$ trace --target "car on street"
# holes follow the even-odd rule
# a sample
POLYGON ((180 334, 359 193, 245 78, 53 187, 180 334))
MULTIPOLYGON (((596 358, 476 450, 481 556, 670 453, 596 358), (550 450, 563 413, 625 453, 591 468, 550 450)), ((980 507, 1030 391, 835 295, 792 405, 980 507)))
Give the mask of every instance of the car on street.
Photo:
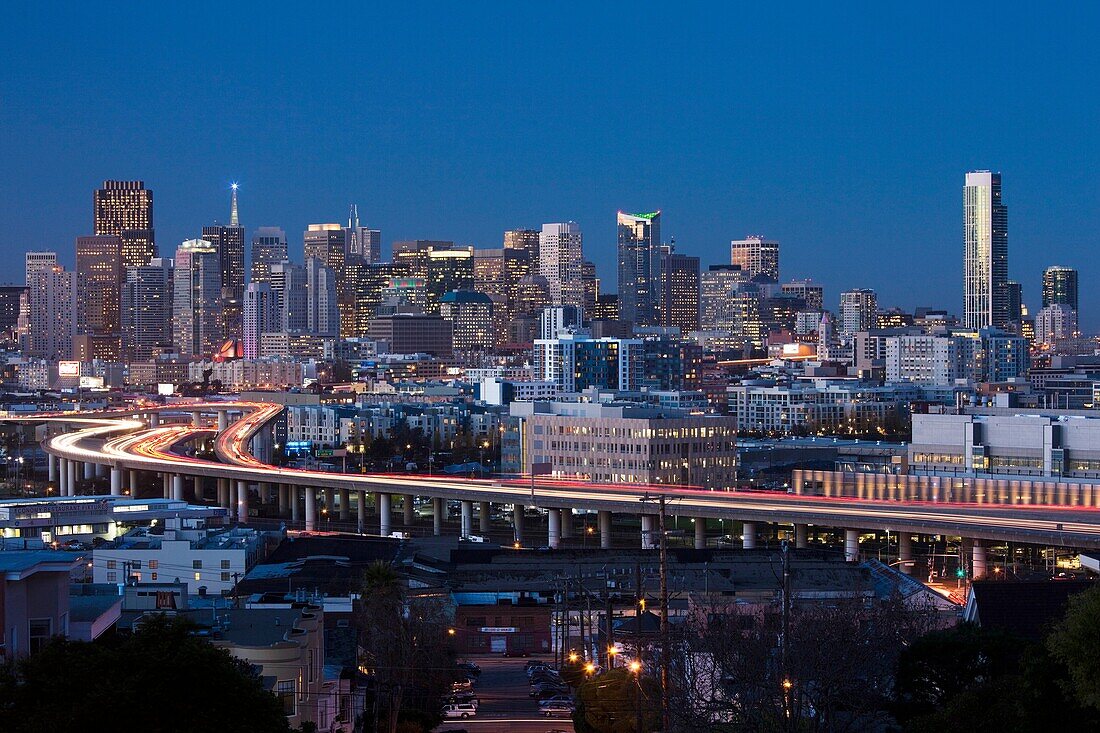
POLYGON ((472 704, 476 707, 479 706, 479 698, 472 692, 460 692, 445 696, 444 704, 451 704, 468 703, 472 704))
POLYGON ((571 694, 563 693, 559 693, 554 695, 540 699, 539 702, 539 706, 542 707, 552 703, 562 703, 575 704, 575 697, 571 694))
POLYGON ((540 713, 546 717, 572 717, 575 707, 572 703, 555 702, 544 706, 540 706, 540 713))
POLYGON ((559 695, 568 694, 570 689, 567 685, 563 684, 551 685, 540 686, 531 690, 530 696, 538 701, 559 695))
POLYGON ((477 706, 471 703, 457 703, 444 706, 443 712, 444 718, 459 718, 466 719, 477 715, 477 706))

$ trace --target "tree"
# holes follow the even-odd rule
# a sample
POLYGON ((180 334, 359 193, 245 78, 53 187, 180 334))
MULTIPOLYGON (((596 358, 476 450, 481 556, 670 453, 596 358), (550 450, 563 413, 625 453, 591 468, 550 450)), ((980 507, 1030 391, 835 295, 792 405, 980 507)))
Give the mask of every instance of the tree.
POLYGON ((1047 646, 1053 657, 1067 668, 1071 692, 1081 705, 1100 710, 1100 617, 1100 588, 1094 587, 1071 597, 1064 619, 1054 627, 1047 641, 1047 646))
POLYGON ((374 563, 365 570, 358 625, 364 665, 372 675, 375 692, 375 729, 396 733, 400 722, 417 724, 421 730, 428 731, 440 722, 440 699, 449 689, 455 673, 453 657, 448 652, 448 621, 442 601, 436 597, 410 597, 400 577, 391 564, 379 561, 374 563))
POLYGON ((118 729, 169 733, 200 730, 277 732, 290 730, 280 701, 264 687, 251 666, 192 634, 192 627, 185 622, 157 617, 143 623, 141 629, 129 637, 88 643, 56 638, 35 654, 0 668, 0 730, 10 733, 103 729, 106 721, 118 729))
POLYGON ((660 684, 653 677, 639 676, 627 668, 619 667, 587 680, 577 688, 577 703, 574 715, 574 725, 577 733, 636 733, 659 730, 661 725, 660 698, 660 684), (641 728, 636 725, 641 712, 641 728))

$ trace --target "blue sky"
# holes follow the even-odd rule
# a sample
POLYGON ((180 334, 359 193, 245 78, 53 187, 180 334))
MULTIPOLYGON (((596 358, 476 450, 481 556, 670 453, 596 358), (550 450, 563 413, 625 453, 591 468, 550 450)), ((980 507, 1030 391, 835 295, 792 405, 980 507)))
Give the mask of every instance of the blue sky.
POLYGON ((1042 267, 1057 263, 1081 268, 1082 321, 1090 329, 1100 328, 1100 293, 1092 287, 1100 198, 1096 181, 1100 5, 1044 9, 1019 3, 961 3, 924 8, 901 3, 793 4, 771 8, 703 4, 487 3, 281 6, 235 2, 171 8, 155 2, 108 9, 92 3, 6 8, 0 30, 5 51, 0 70, 0 263, 20 281, 24 249, 53 248, 71 262, 74 237, 91 231, 91 192, 103 178, 143 178, 154 191, 157 238, 164 253, 228 212, 228 182, 240 180, 243 224, 284 226, 297 254, 306 223, 343 220, 352 201, 387 242, 405 238, 446 238, 483 247, 498 246, 503 229, 571 219, 582 224, 586 253, 614 286, 615 210, 664 210, 663 233, 707 264, 728 261, 728 240, 757 232, 781 240, 783 278, 811 276, 825 284, 830 304, 848 287, 875 287, 883 305, 961 307, 961 190, 966 169, 1002 170, 1010 216, 1010 270, 1035 308, 1042 267))

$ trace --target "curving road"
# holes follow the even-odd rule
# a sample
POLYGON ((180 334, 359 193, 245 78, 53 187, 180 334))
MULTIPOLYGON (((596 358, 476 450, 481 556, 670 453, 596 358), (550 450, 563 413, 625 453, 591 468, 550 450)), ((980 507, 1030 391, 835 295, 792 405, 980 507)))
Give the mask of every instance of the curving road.
POLYGON ((468 502, 483 502, 630 514, 653 514, 657 509, 651 499, 658 491, 666 497, 670 514, 751 522, 797 523, 855 529, 898 531, 959 536, 981 540, 1021 542, 1053 546, 1100 549, 1100 510, 1090 508, 1013 505, 1002 506, 858 500, 756 492, 724 492, 656 485, 597 484, 539 479, 532 489, 531 480, 484 480, 422 475, 350 475, 270 466, 249 453, 249 441, 281 413, 281 406, 261 403, 213 403, 144 408, 110 413, 17 418, 28 422, 57 421, 72 424, 79 429, 49 438, 44 445, 47 452, 65 459, 108 465, 116 469, 128 469, 291 486, 303 489, 333 489, 393 495, 410 495, 468 502), (176 454, 172 447, 215 431, 209 428, 175 425, 149 429, 134 413, 239 410, 244 414, 219 434, 214 444, 220 463, 176 454))

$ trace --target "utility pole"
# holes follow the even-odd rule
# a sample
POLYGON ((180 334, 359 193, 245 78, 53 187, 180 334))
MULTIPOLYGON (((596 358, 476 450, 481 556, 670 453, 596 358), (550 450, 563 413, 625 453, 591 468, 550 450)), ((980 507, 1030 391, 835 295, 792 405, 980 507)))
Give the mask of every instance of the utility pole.
POLYGON ((667 575, 667 548, 665 495, 660 495, 659 500, 659 522, 658 529, 660 538, 659 551, 660 571, 659 576, 661 615, 660 629, 661 657, 660 673, 661 679, 662 732, 666 733, 670 730, 669 711, 670 703, 669 696, 669 618, 667 575))
POLYGON ((791 613, 791 573, 788 541, 784 540, 781 545, 782 571, 782 632, 781 655, 782 677, 781 681, 783 701, 784 724, 785 730, 793 730, 791 696, 794 682, 790 679, 790 635, 791 613))

